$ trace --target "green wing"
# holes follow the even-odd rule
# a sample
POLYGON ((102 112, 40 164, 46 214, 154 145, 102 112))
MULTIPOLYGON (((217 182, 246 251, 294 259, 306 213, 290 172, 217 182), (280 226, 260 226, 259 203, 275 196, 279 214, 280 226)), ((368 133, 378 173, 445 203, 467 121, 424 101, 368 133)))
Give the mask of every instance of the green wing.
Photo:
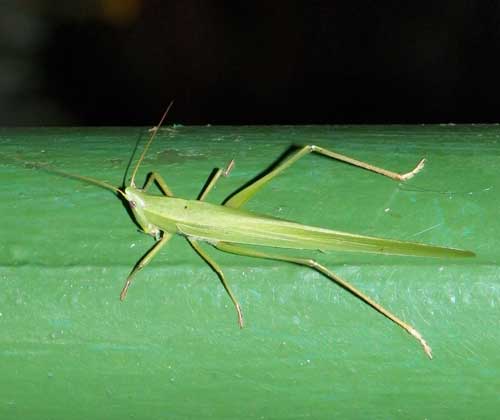
POLYGON ((181 234, 214 243, 223 242, 293 249, 305 249, 325 251, 340 251, 363 252, 380 254, 452 258, 457 257, 471 257, 475 255, 472 251, 411 242, 359 235, 311 226, 280 220, 260 218, 244 218, 233 222, 230 217, 224 219, 224 227, 220 226, 186 223, 178 224, 177 226, 181 234))

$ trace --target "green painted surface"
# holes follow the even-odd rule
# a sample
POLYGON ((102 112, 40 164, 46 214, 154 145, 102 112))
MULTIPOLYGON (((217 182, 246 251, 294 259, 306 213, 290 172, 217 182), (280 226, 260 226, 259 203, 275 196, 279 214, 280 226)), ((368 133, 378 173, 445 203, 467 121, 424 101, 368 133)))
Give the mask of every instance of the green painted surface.
MULTIPOLYGON (((117 297, 131 268, 153 243, 151 238, 137 232, 121 202, 108 191, 0 159, 0 288, 0 419, 26 419, 281 418, 497 418, 500 401, 500 336, 498 330, 500 298, 498 199, 500 157, 500 126, 323 127, 180 127, 162 130, 141 171, 140 180, 153 168, 161 173, 178 196, 195 198, 212 169, 234 158, 237 163, 230 177, 222 180, 208 198, 216 203, 270 165, 292 144, 314 143, 396 171, 409 170, 422 155, 429 159, 423 173, 403 185, 385 178, 317 156, 307 156, 251 200, 246 208, 294 220, 351 232, 465 248, 477 252, 476 259, 448 261, 435 259, 374 256, 346 253, 312 255, 420 330, 433 347, 435 359, 430 362, 410 336, 319 274, 297 266, 224 254, 210 248, 211 255, 220 263, 243 307, 247 328, 238 330, 235 312, 217 277, 181 238, 175 238, 148 268, 139 274, 124 304, 117 297)), ((146 131, 135 128, 0 129, 0 152, 33 161, 50 163, 65 171, 92 176, 119 185, 136 142, 146 131)))

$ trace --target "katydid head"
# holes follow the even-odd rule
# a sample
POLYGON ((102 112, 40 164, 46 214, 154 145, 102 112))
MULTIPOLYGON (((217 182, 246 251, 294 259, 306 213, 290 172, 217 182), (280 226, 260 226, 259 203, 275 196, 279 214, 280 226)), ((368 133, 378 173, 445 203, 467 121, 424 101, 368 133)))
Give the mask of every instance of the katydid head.
POLYGON ((123 188, 121 192, 128 204, 137 224, 141 227, 144 232, 158 238, 160 234, 159 228, 148 222, 147 218, 144 213, 144 206, 143 191, 135 186, 135 178, 139 168, 145 157, 149 148, 168 113, 174 101, 171 101, 157 126, 152 129, 152 133, 142 152, 132 173, 129 186, 123 188))
POLYGON ((124 189, 124 198, 128 203, 131 211, 134 217, 136 222, 144 232, 157 238, 161 232, 158 227, 150 223, 144 213, 145 204, 144 199, 144 195, 143 191, 131 185, 124 189))

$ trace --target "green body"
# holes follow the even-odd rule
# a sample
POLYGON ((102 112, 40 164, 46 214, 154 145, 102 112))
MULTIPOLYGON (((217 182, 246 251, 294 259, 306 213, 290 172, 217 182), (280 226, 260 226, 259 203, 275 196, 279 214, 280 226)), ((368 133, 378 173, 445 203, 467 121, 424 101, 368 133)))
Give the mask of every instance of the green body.
MULTIPOLYGON (((135 177, 159 128, 155 128, 133 170, 129 186, 121 190, 97 180, 95 183, 115 191, 127 201, 137 222, 145 232, 155 237, 158 241, 137 264, 129 275, 120 295, 120 299, 124 300, 135 274, 147 265, 176 234, 183 235, 198 254, 217 274, 235 307, 239 326, 243 328, 244 322, 241 306, 227 281, 223 271, 216 261, 200 246, 199 241, 208 242, 222 251, 245 256, 282 261, 306 266, 324 275, 357 297, 400 327, 417 340, 428 357, 432 359, 432 349, 419 331, 344 279, 313 259, 273 253, 265 250, 256 250, 253 246, 320 251, 350 251, 383 254, 442 257, 474 257, 474 252, 415 243, 363 236, 295 223, 240 210, 254 195, 286 169, 308 154, 315 153, 403 183, 416 175, 424 167, 425 159, 421 159, 412 170, 400 173, 365 162, 313 144, 293 148, 275 164, 273 168, 236 192, 226 200, 223 206, 207 204, 204 200, 222 175, 227 176, 235 164, 232 159, 225 170, 219 168, 204 187, 197 200, 177 199, 161 175, 155 171, 149 174, 142 189, 136 188, 135 177), (165 197, 155 197, 146 193, 154 183, 165 197)), ((166 116, 167 110, 158 127, 166 116)))
POLYGON ((128 187, 125 192, 129 201, 135 203, 132 207, 136 220, 146 233, 155 236, 159 230, 215 244, 222 242, 281 248, 327 251, 350 251, 382 254, 436 257, 461 257, 474 255, 473 252, 404 241, 400 241, 359 235, 306 225, 258 214, 243 210, 196 200, 188 200, 172 197, 163 197, 151 195, 133 187, 128 187))

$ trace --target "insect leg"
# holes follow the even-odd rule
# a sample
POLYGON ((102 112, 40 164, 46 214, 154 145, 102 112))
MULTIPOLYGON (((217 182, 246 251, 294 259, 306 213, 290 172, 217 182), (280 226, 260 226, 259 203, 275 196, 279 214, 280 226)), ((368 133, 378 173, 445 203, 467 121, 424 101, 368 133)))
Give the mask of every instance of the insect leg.
POLYGON ((167 232, 163 232, 162 238, 158 241, 154 245, 135 266, 132 271, 129 275, 121 292, 120 296, 120 300, 124 300, 127 294, 128 289, 130 285, 135 274, 146 266, 153 258, 166 243, 171 239, 173 235, 167 232))
POLYGON ((148 177, 146 182, 143 188, 143 191, 146 192, 155 181, 163 194, 169 197, 173 197, 174 196, 172 192, 164 180, 161 175, 156 172, 151 172, 148 177))
POLYGON ((218 249, 226 252, 253 257, 270 259, 288 262, 309 267, 319 272, 342 287, 379 312, 409 333, 422 345, 424 351, 430 359, 432 358, 431 349, 420 333, 410 325, 406 323, 366 295, 353 286, 348 282, 332 272, 322 265, 317 262, 313 259, 299 258, 266 253, 238 245, 220 242, 215 245, 218 249))
POLYGON ((258 191, 266 184, 285 169, 290 166, 302 157, 310 153, 317 153, 382 175, 386 176, 395 180, 403 181, 412 177, 423 168, 425 159, 421 159, 413 170, 405 174, 401 174, 384 169, 337 153, 314 145, 306 145, 293 153, 282 162, 278 164, 275 168, 245 188, 235 194, 226 201, 224 205, 235 208, 239 208, 245 203, 258 191))
POLYGON ((204 201, 205 198, 215 185, 221 176, 227 177, 232 169, 234 165, 234 160, 231 160, 228 164, 225 170, 219 168, 214 175, 206 186, 201 192, 198 198, 199 201, 204 201))
POLYGON ((395 180, 402 181, 407 180, 411 178, 422 169, 425 163, 425 159, 421 159, 417 164, 411 171, 401 174, 357 160, 317 146, 311 145, 309 146, 304 146, 311 152, 315 152, 332 158, 337 160, 342 161, 361 168, 377 173, 395 180))
POLYGON ((225 289, 234 305, 237 312, 239 326, 243 329, 243 317, 242 313, 241 308, 231 289, 227 283, 224 275, 221 269, 218 265, 201 247, 197 241, 191 238, 187 237, 186 238, 191 245, 200 256, 218 275, 225 289))

